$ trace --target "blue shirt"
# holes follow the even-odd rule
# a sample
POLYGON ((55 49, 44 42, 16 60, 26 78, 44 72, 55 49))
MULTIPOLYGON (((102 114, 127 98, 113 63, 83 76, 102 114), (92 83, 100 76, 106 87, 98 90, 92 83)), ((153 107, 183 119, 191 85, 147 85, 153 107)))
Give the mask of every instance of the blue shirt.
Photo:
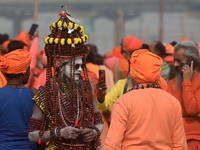
POLYGON ((28 138, 28 126, 31 115, 32 117, 33 109, 33 101, 32 103, 33 94, 30 90, 29 88, 17 88, 5 86, 5 87, 0 88, 0 149, 13 150, 32 150, 37 149, 37 144, 33 143, 30 142, 28 138))

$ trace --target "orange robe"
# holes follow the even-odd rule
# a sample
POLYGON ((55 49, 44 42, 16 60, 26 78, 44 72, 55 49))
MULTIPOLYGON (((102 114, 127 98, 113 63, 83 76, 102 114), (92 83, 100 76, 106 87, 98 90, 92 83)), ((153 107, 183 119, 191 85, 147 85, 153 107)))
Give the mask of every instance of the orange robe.
POLYGON ((200 112, 200 72, 193 77, 192 81, 183 81, 182 84, 182 89, 175 88, 175 79, 170 80, 170 81, 168 84, 168 86, 167 91, 180 101, 182 108, 182 113, 185 131, 186 133, 187 140, 195 140, 200 141, 200 117, 196 117, 195 115, 200 112))
POLYGON ((99 73, 100 67, 98 65, 91 63, 86 63, 86 65, 87 69, 95 73, 98 79, 99 79, 99 73))
POLYGON ((186 150, 187 146, 185 134, 183 124, 181 112, 181 107, 179 102, 171 95, 165 91, 160 89, 150 88, 143 89, 133 90, 125 94, 118 99, 114 105, 112 116, 111 123, 105 143, 104 150, 172 150, 186 150))

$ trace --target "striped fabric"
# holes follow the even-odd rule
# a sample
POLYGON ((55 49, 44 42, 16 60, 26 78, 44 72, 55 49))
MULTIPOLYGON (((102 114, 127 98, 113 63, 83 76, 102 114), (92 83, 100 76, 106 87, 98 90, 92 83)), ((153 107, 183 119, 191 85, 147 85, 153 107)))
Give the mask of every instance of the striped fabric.
POLYGON ((170 68, 169 66, 163 58, 163 64, 161 66, 161 70, 160 75, 165 79, 167 83, 169 82, 170 68))

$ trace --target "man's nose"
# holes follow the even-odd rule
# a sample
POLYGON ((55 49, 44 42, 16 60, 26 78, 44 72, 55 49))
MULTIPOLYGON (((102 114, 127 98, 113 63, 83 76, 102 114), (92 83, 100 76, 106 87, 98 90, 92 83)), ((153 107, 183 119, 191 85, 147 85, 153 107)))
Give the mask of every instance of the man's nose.
POLYGON ((179 66, 179 64, 176 60, 174 63, 175 68, 177 66, 179 66))

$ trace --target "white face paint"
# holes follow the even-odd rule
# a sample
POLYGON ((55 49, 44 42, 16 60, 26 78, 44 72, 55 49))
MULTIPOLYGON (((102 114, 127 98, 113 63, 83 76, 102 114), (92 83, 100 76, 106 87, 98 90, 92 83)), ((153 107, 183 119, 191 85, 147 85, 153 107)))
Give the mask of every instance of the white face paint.
MULTIPOLYGON (((82 57, 77 57, 75 60, 75 80, 79 80, 81 73, 82 70, 81 65, 83 64, 82 59, 82 57)), ((62 68, 64 76, 65 74, 69 79, 70 77, 70 68, 71 62, 68 62, 70 63, 66 63, 62 68)))

